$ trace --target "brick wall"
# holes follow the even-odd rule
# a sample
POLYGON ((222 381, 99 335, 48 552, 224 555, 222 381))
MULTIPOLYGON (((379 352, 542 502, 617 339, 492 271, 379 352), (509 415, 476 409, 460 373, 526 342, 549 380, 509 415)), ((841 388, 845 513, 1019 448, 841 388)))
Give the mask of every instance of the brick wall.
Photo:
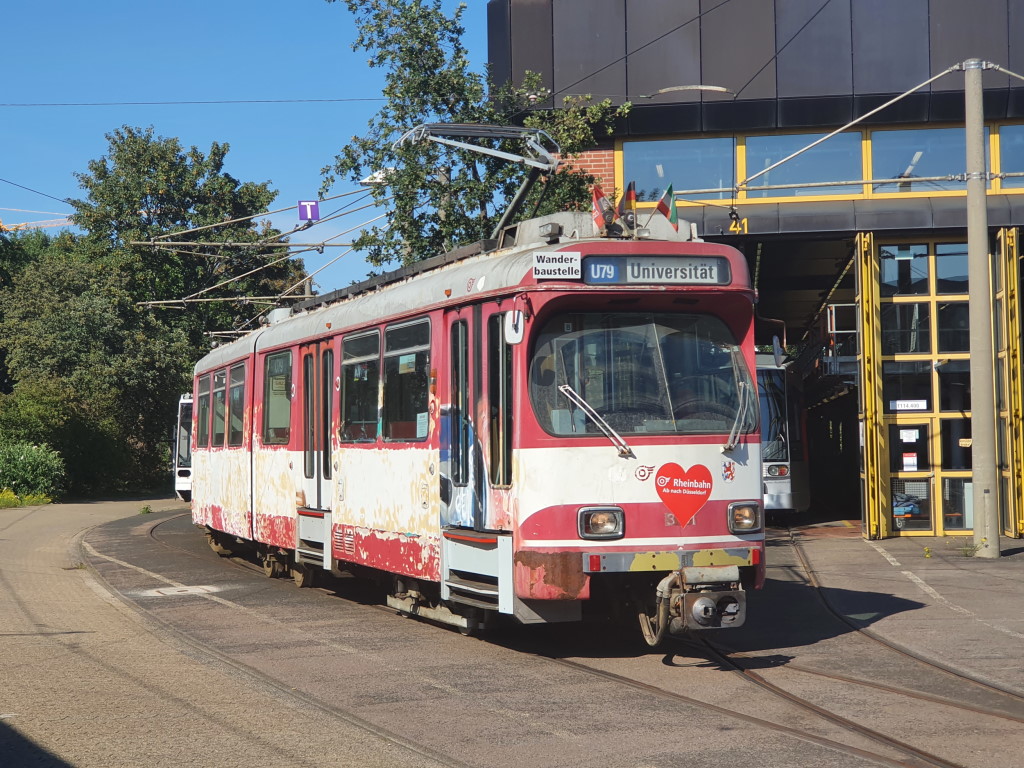
POLYGON ((614 156, 614 149, 596 149, 581 153, 572 166, 598 177, 600 183, 606 194, 611 195, 616 187, 614 156))

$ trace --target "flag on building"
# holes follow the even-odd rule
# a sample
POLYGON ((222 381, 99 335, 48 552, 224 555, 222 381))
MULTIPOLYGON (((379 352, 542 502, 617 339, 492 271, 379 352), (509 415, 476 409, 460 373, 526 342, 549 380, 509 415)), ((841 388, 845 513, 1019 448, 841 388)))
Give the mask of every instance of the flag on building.
POLYGON ((617 210, 617 216, 623 223, 624 227, 628 230, 632 231, 636 229, 636 201, 635 182, 630 181, 625 194, 619 202, 617 210))
POLYGON ((660 213, 668 219, 674 230, 678 231, 679 226, 678 221, 677 207, 675 202, 673 189, 671 183, 667 188, 659 199, 656 208, 656 212, 660 213))
POLYGON ((592 216, 594 223, 595 231, 599 233, 606 229, 614 222, 615 216, 614 208, 601 189, 599 185, 594 185, 593 190, 592 216))

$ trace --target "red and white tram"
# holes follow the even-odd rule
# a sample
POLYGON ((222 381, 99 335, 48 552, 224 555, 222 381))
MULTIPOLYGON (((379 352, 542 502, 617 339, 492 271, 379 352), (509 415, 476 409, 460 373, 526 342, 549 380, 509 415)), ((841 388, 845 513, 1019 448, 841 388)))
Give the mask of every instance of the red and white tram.
POLYGON ((383 577, 397 609, 472 628, 493 614, 509 614, 524 622, 576 621, 588 614, 638 615, 648 643, 655 644, 671 629, 739 626, 745 618, 745 589, 762 586, 764 567, 760 440, 754 379, 753 294, 744 257, 729 246, 686 240, 656 216, 657 239, 591 238, 592 220, 583 214, 561 214, 507 228, 500 248, 470 247, 330 295, 240 339, 215 349, 195 366, 192 516, 219 551, 243 541, 255 545, 269 576, 290 571, 301 585, 322 571, 367 571, 383 577))

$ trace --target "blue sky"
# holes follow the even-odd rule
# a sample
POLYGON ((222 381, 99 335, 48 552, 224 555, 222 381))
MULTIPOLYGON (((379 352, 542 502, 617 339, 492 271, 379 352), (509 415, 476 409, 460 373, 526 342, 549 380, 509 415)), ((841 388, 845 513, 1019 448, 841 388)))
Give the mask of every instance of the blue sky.
MULTIPOLYGON (((0 180, 0 219, 7 225, 53 219, 72 210, 58 200, 83 196, 74 175, 107 151, 106 134, 121 126, 154 127, 155 133, 207 151, 213 141, 229 143, 226 171, 241 181, 267 182, 279 192, 274 209, 317 197, 322 171, 352 135, 361 135, 382 101, 310 103, 81 106, 10 106, 28 104, 253 100, 380 99, 383 74, 366 66, 366 54, 351 51, 354 23, 344 3, 315 0, 180 0, 174 2, 57 0, 44 4, 18 2, 6 4, 3 15, 4 39, 0 49, 0 180)), ((486 57, 485 0, 467 0, 465 42, 476 70, 482 70, 486 57)), ((357 254, 347 255, 315 277, 320 291, 328 291, 364 277, 369 269, 357 254)), ((303 254, 309 272, 323 266, 342 249, 327 249, 324 255, 303 254)), ((275 225, 289 230, 297 221, 296 211, 272 217, 275 225)), ((356 215, 340 219, 338 230, 364 221, 356 215)), ((333 195, 354 189, 345 181, 332 188, 333 195)), ((455 8, 455 0, 445 0, 446 8, 455 8)))

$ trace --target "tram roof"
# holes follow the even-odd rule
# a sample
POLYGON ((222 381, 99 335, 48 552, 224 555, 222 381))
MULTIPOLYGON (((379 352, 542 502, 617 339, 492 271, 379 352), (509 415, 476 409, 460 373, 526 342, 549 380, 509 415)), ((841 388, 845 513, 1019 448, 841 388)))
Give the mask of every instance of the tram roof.
MULTIPOLYGON (((624 242, 637 242, 595 237, 565 237, 550 245, 538 234, 541 223, 558 222, 566 233, 593 232, 589 213, 571 212, 523 222, 502 240, 510 245, 496 250, 494 241, 482 241, 296 305, 291 315, 232 342, 217 347, 197 363, 196 372, 216 368, 257 351, 315 338, 357 327, 424 312, 437 307, 470 302, 479 297, 497 294, 535 285, 532 275, 536 251, 572 251, 584 245, 589 253, 615 254, 624 242)), ((640 241, 650 245, 650 255, 668 254, 673 242, 689 242, 695 255, 724 256, 729 259, 732 279, 728 289, 750 290, 750 282, 745 258, 729 246, 690 240, 687 234, 673 230, 665 220, 664 226, 654 226, 652 234, 658 237, 640 241)))

